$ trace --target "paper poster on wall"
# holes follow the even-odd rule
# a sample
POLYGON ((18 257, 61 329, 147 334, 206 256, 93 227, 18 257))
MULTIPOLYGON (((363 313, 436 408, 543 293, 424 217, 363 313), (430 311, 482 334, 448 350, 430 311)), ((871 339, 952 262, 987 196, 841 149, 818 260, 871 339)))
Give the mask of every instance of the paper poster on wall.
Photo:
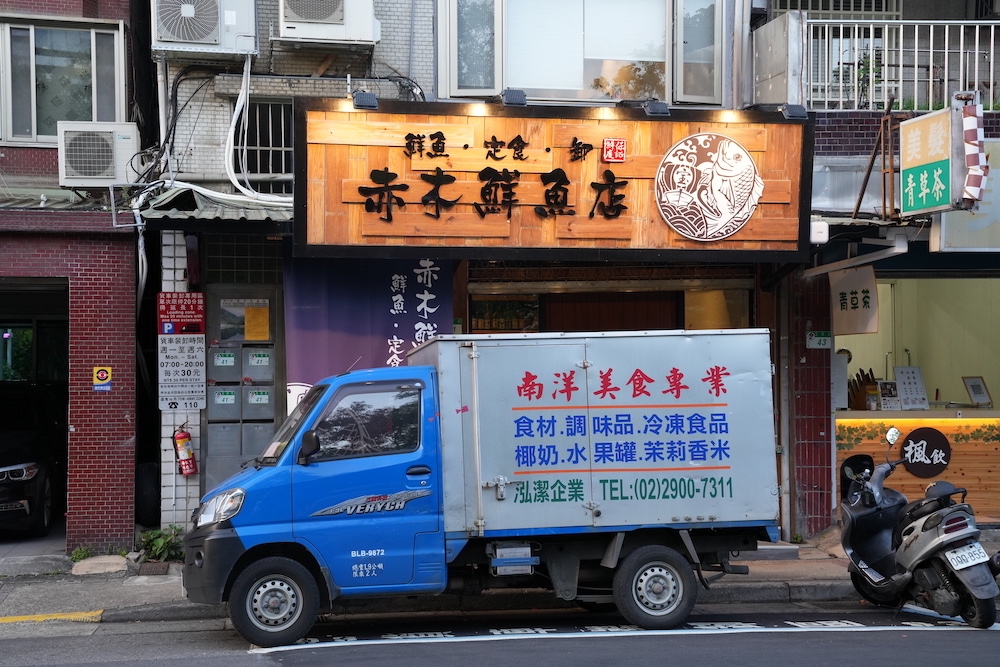
POLYGON ((269 308, 265 307, 247 307, 245 310, 245 340, 250 340, 263 341, 270 340, 269 323, 269 308))
POLYGON ((269 323, 269 301, 265 299, 222 299, 220 303, 221 340, 229 341, 250 340, 270 340, 269 323))
POLYGON ((878 381, 879 401, 879 410, 902 410, 901 403, 896 382, 892 381, 878 381))
POLYGON ((840 271, 829 272, 833 336, 867 333, 878 333, 878 296, 874 268, 870 266, 863 266, 840 271))

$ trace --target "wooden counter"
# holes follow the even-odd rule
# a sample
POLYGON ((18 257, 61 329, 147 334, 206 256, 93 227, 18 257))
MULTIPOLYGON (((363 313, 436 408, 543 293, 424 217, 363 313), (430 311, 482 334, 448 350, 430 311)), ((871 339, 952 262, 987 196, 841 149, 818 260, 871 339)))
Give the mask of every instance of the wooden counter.
POLYGON ((911 501, 922 497, 924 488, 937 479, 944 479, 968 491, 967 500, 975 510, 979 523, 1000 523, 1000 411, 969 408, 912 411, 839 411, 835 412, 838 479, 840 463, 853 454, 869 454, 878 463, 886 460, 888 448, 883 436, 892 425, 903 433, 892 452, 891 459, 902 459, 906 436, 917 428, 932 428, 944 435, 951 447, 950 459, 945 470, 937 477, 925 478, 917 477, 900 465, 889 479, 886 485, 904 492, 911 501))

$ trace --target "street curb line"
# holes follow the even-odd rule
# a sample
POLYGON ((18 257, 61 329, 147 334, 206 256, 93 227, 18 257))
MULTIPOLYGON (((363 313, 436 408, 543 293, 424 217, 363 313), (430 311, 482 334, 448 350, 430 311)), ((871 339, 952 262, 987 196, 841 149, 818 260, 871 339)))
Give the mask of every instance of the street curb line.
POLYGON ((0 623, 37 622, 41 622, 53 620, 57 620, 77 622, 100 622, 103 614, 103 610, 96 610, 98 611, 56 613, 27 615, 21 616, 8 616, 0 617, 0 623))

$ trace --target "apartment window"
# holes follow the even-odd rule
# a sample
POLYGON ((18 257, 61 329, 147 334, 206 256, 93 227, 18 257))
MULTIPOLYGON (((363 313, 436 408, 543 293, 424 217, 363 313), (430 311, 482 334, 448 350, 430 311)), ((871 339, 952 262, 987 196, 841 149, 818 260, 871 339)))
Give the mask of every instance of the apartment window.
POLYGON ((545 0, 450 0, 446 28, 450 76, 444 84, 449 97, 483 97, 497 94, 505 88, 523 89, 531 99, 556 101, 646 99, 716 103, 721 102, 721 29, 723 17, 714 0, 545 0), (676 71, 670 73, 669 62, 674 62, 676 71))
POLYGON ((15 142, 55 143, 57 136, 57 122, 61 120, 82 121, 117 121, 125 119, 122 24, 101 28, 18 24, 0 24, 0 50, 2 54, 3 90, 1 107, 3 139, 15 142))
POLYGON ((238 127, 238 137, 234 154, 234 170, 237 175, 256 192, 272 194, 293 194, 293 161, 292 106, 290 102, 271 101, 267 102, 253 102, 249 104, 238 127))
POLYGON ((722 29, 721 8, 715 0, 678 0, 678 20, 676 24, 676 42, 678 46, 676 80, 677 92, 676 97, 678 101, 697 102, 712 104, 721 100, 721 90, 722 74, 719 60, 722 29))

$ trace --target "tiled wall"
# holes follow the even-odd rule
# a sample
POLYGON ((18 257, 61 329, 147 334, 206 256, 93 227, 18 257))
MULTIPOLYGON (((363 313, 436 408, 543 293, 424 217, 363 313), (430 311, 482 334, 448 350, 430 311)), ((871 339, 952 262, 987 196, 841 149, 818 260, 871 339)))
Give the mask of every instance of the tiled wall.
MULTIPOLYGON (((197 508, 200 498, 200 475, 181 476, 177 471, 172 437, 175 430, 186 423, 183 429, 191 434, 191 445, 194 451, 196 461, 203 465, 201 447, 200 414, 199 410, 183 411, 161 411, 160 450, 161 490, 161 525, 177 524, 188 529, 192 511, 197 508)), ((161 235, 161 292, 188 292, 187 265, 187 255, 184 233, 179 231, 163 231, 161 235)))

